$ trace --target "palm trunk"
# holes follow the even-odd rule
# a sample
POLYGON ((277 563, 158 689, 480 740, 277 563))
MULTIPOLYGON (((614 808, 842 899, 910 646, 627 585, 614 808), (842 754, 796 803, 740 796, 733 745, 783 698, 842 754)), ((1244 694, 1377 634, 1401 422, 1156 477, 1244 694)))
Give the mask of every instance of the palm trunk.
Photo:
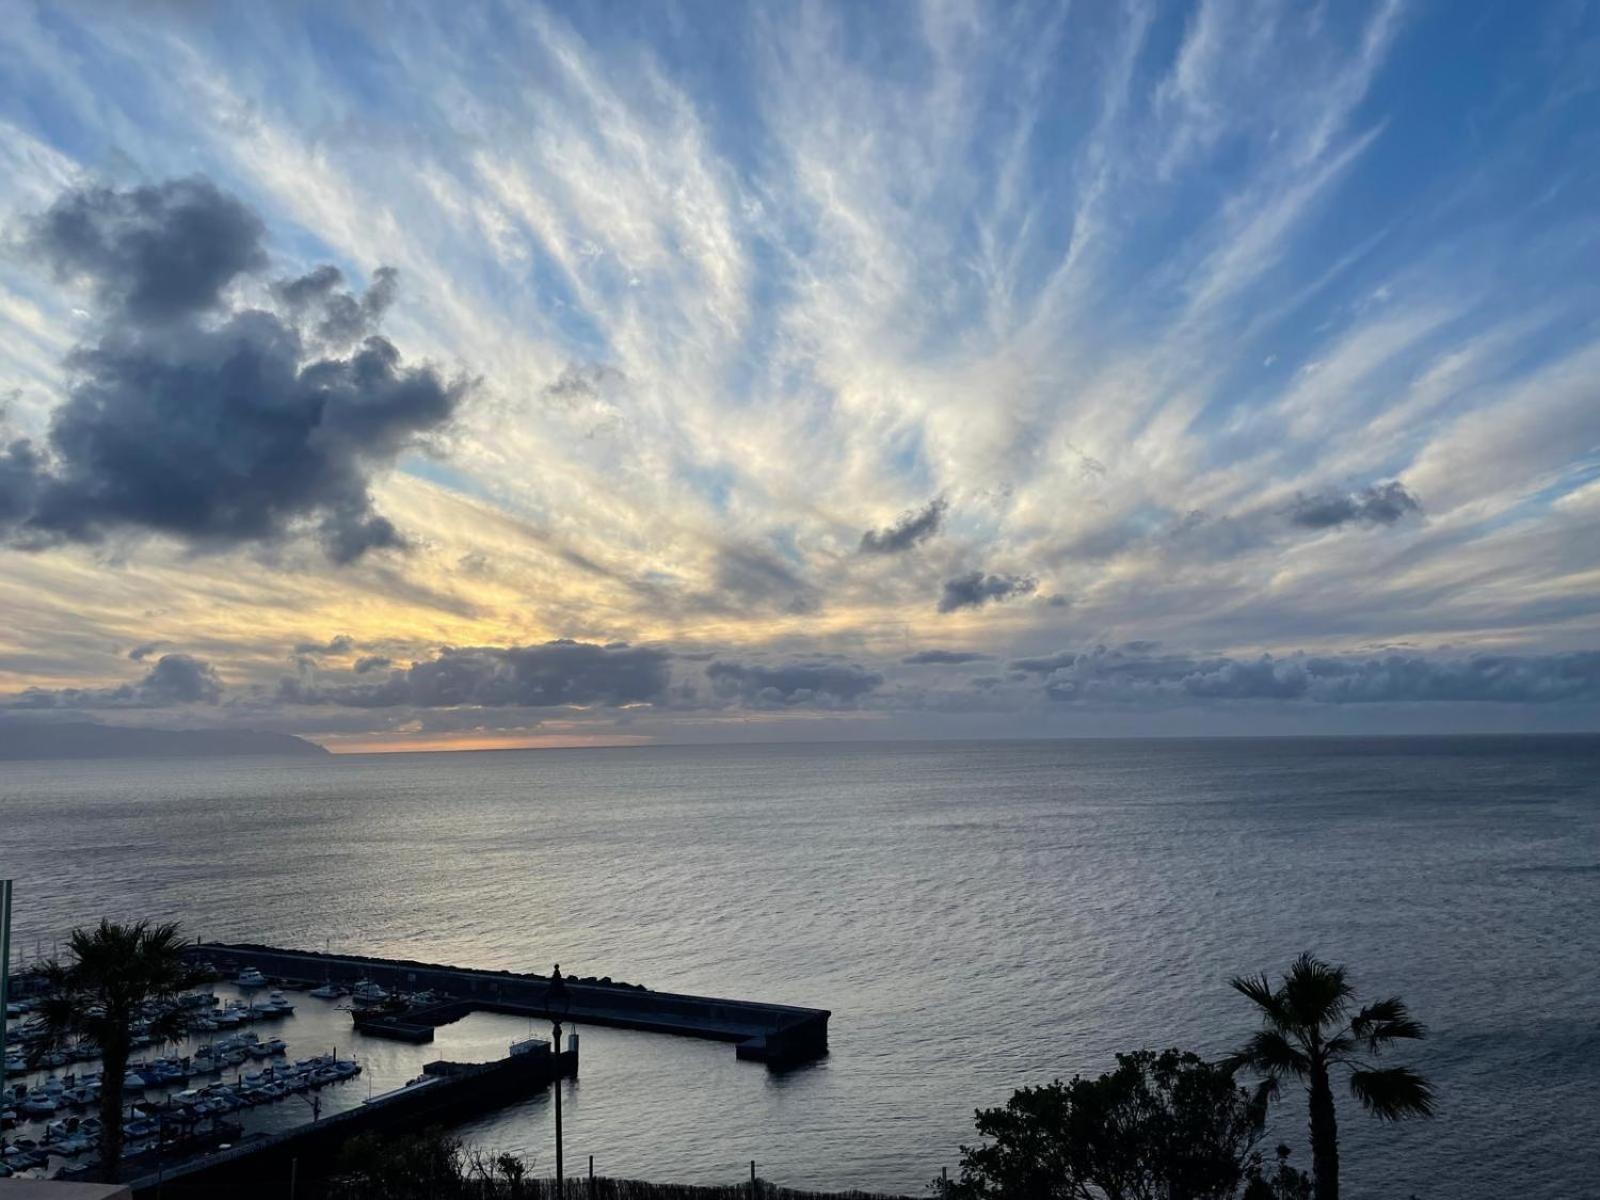
POLYGON ((1336 1117, 1327 1068, 1319 1064, 1313 1066, 1310 1077, 1309 1099, 1310 1119, 1310 1134, 1312 1150, 1315 1200, 1339 1200, 1339 1165, 1336 1117))
POLYGON ((123 1141, 123 1115, 124 1079, 130 1054, 128 1046, 108 1046, 102 1048, 102 1070, 100 1112, 102 1126, 100 1152, 101 1172, 105 1182, 114 1182, 118 1177, 123 1141))

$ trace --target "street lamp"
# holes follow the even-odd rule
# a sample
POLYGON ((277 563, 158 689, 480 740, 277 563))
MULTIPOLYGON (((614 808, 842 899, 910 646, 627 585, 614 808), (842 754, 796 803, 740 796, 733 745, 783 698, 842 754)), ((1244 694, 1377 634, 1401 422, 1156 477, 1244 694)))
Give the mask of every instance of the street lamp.
POLYGON ((563 1162, 560 1056, 561 1052, 562 1019, 570 1012, 571 1000, 567 986, 561 975, 559 964, 556 963, 547 993, 546 1006, 551 1016, 553 1027, 554 1098, 557 1190, 558 1197, 564 1195, 563 1184, 564 1177, 563 1162))

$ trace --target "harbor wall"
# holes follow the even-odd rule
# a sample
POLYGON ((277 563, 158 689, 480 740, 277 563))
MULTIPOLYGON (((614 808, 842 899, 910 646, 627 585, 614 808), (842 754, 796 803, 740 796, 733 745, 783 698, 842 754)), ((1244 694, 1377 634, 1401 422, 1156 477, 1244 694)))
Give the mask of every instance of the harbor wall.
MULTIPOLYGON (((829 1011, 751 1001, 661 992, 636 986, 567 980, 570 1005, 562 1016, 574 1022, 735 1042, 738 1058, 783 1065, 808 1060, 826 1053, 829 1011)), ((349 985, 368 978, 389 989, 432 990, 456 999, 473 1001, 481 1008, 537 1017, 553 1017, 549 1004, 549 977, 352 955, 336 955, 247 944, 205 943, 191 949, 190 956, 232 968, 254 967, 272 977, 349 985)))
POLYGON ((406 1088, 357 1107, 283 1133, 245 1141, 230 1149, 128 1181, 135 1200, 197 1200, 227 1195, 234 1200, 257 1196, 291 1196, 291 1183, 327 1170, 350 1139, 367 1134, 384 1136, 453 1124, 507 1105, 547 1086, 556 1075, 577 1076, 578 1052, 569 1050, 557 1055, 547 1052, 513 1056, 488 1064, 432 1063, 426 1069, 431 1082, 406 1088))

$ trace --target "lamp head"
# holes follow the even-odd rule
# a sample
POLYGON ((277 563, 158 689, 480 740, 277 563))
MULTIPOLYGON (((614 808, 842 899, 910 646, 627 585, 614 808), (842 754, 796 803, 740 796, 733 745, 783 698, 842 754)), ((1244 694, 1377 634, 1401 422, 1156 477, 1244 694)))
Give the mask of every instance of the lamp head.
POLYGON ((571 996, 558 964, 554 968, 547 994, 547 1006, 551 1013, 559 1019, 567 1014, 571 1007, 571 996))

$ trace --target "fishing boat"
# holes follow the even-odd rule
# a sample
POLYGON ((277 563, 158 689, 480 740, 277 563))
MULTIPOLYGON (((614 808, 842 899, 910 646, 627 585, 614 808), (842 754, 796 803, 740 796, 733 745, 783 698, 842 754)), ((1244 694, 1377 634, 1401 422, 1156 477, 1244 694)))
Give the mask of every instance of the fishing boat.
POLYGON ((267 982, 266 978, 259 969, 252 967, 242 969, 237 978, 237 985, 243 988, 257 988, 265 986, 267 982))

